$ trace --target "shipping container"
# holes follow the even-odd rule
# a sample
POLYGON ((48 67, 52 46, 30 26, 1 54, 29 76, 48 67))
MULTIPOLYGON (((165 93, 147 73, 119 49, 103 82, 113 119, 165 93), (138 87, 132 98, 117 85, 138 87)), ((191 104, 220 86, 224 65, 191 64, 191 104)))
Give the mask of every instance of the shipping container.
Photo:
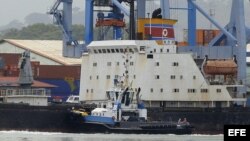
POLYGON ((80 79, 81 66, 59 66, 45 65, 41 65, 36 67, 34 73, 34 77, 38 79, 63 79, 67 78, 80 79))
POLYGON ((65 102, 68 97, 68 96, 73 95, 79 95, 80 84, 80 80, 78 79, 79 80, 70 79, 72 80, 56 79, 36 79, 39 81, 43 82, 53 85, 57 86, 55 88, 51 89, 51 98, 48 99, 50 100, 51 102, 53 98, 61 99, 65 102))

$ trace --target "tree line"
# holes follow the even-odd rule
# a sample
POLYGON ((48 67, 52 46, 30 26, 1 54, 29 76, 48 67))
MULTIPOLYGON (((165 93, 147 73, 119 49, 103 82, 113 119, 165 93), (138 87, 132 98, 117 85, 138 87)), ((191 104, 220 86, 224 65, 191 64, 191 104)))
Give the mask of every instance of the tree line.
MULTIPOLYGON (((34 40, 61 40, 63 35, 62 32, 62 31, 59 26, 52 24, 48 24, 39 23, 31 25, 30 25, 21 29, 18 29, 12 28, 1 32, 0 38, 5 39, 15 39, 34 40)), ((82 25, 74 25, 73 24, 72 29, 73 38, 77 40, 83 40, 85 35, 84 34, 85 27, 82 25)), ((98 36, 99 30, 98 28, 94 28, 94 39, 97 40, 98 40, 98 36)), ((105 39, 112 39, 112 30, 109 30, 109 31, 106 38, 105 36, 105 39)), ((125 35, 126 37, 128 36, 126 35, 125 35)))

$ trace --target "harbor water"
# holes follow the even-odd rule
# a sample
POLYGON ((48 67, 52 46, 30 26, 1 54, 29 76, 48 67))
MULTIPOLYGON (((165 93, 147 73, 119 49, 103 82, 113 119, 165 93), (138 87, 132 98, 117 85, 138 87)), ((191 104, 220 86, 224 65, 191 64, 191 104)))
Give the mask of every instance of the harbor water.
POLYGON ((0 131, 0 140, 3 141, 223 141, 223 135, 199 135, 195 134, 191 135, 151 135, 139 134, 141 135, 132 134, 126 135, 128 134, 75 134, 61 133, 41 132, 18 131, 0 131))

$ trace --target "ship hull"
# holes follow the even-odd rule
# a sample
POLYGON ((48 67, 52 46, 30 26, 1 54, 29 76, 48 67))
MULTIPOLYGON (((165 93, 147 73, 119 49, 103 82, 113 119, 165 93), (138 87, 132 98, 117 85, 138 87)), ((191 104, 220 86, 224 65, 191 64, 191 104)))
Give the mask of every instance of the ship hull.
POLYGON ((78 127, 78 132, 83 133, 103 133, 108 134, 112 133, 127 134, 174 134, 178 135, 187 134, 192 134, 193 129, 191 128, 180 129, 172 128, 156 128, 146 129, 136 128, 111 127, 105 124, 99 123, 93 123, 80 122, 76 123, 73 124, 77 125, 74 127, 78 127))
MULTIPOLYGON (((0 104, 0 130, 19 130, 34 131, 53 132, 76 133, 117 133, 135 133, 135 131, 131 130, 124 130, 121 132, 121 129, 117 129, 115 130, 111 129, 107 130, 106 126, 96 125, 93 127, 88 124, 83 125, 78 122, 72 122, 72 118, 70 112, 72 105, 55 105, 42 107, 38 106, 19 105, 7 104, 0 104), (97 127, 103 130, 96 130, 97 127)), ((180 118, 186 117, 189 122, 194 126, 193 134, 223 134, 224 125, 230 124, 243 125, 250 125, 250 108, 242 108, 237 108, 220 109, 192 108, 174 108, 170 109, 154 108, 148 108, 148 115, 151 120, 169 120, 176 121, 180 118)), ((137 133, 148 133, 145 129, 144 131, 137 131, 137 133)), ((184 132, 179 132, 182 134, 184 132)))

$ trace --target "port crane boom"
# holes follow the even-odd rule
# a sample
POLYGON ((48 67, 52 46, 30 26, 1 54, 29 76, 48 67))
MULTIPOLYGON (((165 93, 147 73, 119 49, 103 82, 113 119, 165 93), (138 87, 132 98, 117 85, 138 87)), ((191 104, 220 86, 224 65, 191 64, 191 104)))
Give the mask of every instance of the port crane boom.
POLYGON ((72 35, 72 4, 73 0, 56 0, 56 1, 52 7, 49 11, 48 14, 52 14, 55 19, 55 24, 56 24, 61 28, 63 35, 63 56, 68 57, 77 58, 81 57, 81 55, 84 50, 84 46, 83 44, 79 44, 77 40, 76 41, 72 35), (63 6, 63 10, 58 10, 58 8, 62 2, 63 6))

